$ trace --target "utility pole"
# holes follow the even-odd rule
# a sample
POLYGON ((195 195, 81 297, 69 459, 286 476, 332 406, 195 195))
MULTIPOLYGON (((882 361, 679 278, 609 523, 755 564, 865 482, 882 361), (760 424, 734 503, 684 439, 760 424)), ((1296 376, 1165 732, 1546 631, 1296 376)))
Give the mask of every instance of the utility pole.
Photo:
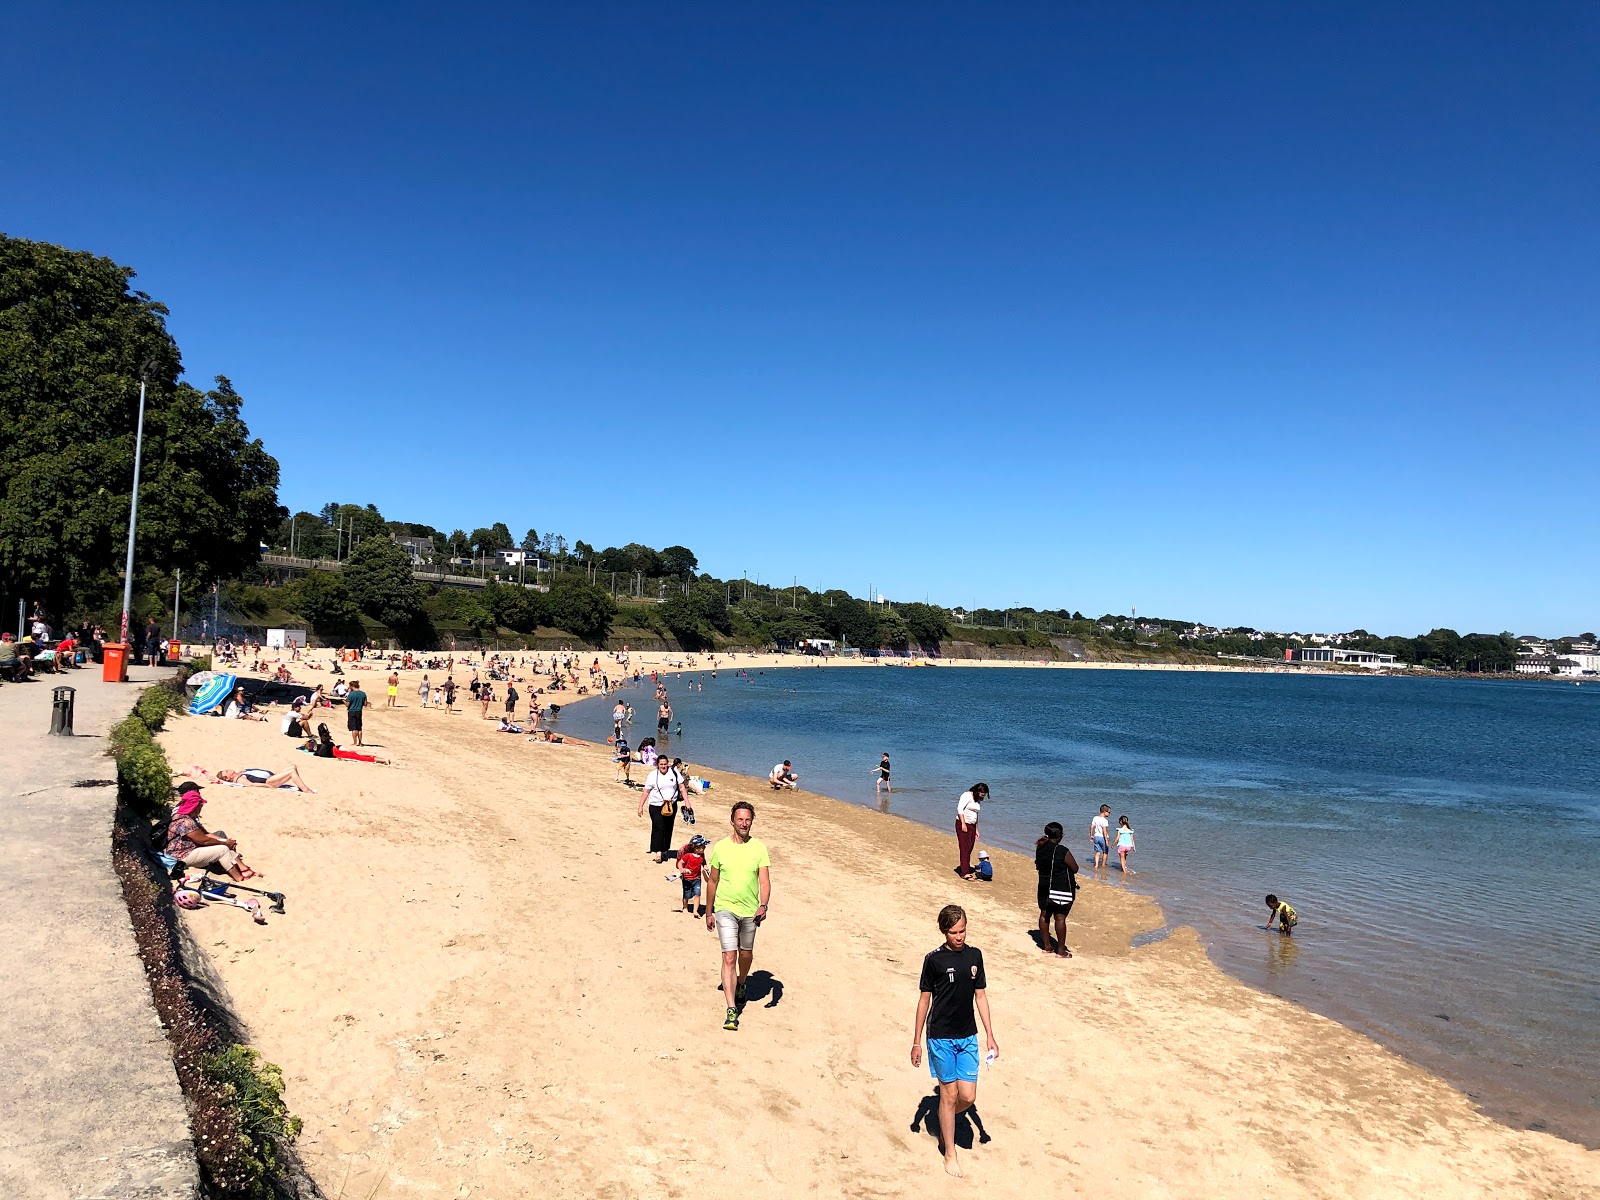
POLYGON ((134 559, 142 453, 142 435, 145 410, 147 379, 154 363, 146 361, 141 368, 135 456, 125 568, 125 581, 119 640, 122 645, 127 646, 129 618, 133 580, 132 575, 134 559))
POLYGON ((181 594, 181 567, 176 573, 173 607, 173 641, 179 641, 180 598, 181 594))

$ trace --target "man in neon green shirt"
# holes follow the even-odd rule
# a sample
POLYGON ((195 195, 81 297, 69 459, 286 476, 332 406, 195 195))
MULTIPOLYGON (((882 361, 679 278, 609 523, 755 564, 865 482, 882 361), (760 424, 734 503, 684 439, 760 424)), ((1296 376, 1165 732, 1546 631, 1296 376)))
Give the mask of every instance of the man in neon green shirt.
POLYGON ((750 836, 756 812, 748 801, 738 801, 731 810, 732 835, 717 842, 706 864, 706 927, 717 931, 722 952, 722 987, 727 1005, 724 1029, 737 1031, 740 1013, 745 1003, 747 980, 751 967, 756 929, 766 916, 770 897, 770 860, 765 843, 750 836))

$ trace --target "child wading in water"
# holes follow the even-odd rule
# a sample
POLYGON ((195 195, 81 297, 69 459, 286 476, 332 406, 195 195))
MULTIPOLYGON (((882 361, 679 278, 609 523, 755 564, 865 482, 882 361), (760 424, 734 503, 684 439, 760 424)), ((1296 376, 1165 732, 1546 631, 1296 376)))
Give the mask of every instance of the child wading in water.
POLYGON ((1293 907, 1287 903, 1280 901, 1276 895, 1269 894, 1264 898, 1269 910, 1268 930, 1275 922, 1283 935, 1292 936, 1293 928, 1297 923, 1297 914, 1293 907))
POLYGON ((1119 856, 1120 870, 1126 874, 1135 874, 1128 867, 1128 857, 1136 848, 1134 834, 1127 815, 1122 815, 1119 819, 1119 827, 1117 831, 1115 849, 1119 856))
POLYGON ((947 1173, 961 1176, 954 1133, 956 1115, 975 1105, 979 1052, 974 1006, 983 1025, 991 1065, 1001 1051, 993 1035, 982 952, 966 943, 967 921, 963 908, 950 904, 940 911, 937 922, 945 943, 924 957, 910 1058, 914 1067, 921 1065, 923 1036, 926 1032, 929 1070, 938 1085, 940 1140, 947 1173))

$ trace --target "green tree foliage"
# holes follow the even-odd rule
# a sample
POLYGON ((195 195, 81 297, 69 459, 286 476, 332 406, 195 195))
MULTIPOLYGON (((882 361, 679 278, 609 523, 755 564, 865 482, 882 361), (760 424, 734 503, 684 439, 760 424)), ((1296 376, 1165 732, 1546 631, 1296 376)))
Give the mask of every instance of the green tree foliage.
POLYGON ((660 621, 685 649, 709 648, 715 644, 715 633, 730 633, 732 625, 722 585, 709 580, 691 585, 686 594, 680 592, 670 595, 656 612, 660 621))
POLYGON ((497 523, 490 527, 479 527, 473 530, 470 536, 470 543, 480 557, 491 557, 496 550, 510 548, 513 544, 509 532, 503 523, 497 523))
POLYGON ((685 546, 669 546, 660 551, 658 557, 660 574, 682 579, 686 579, 693 576, 698 566, 697 557, 685 546))
POLYGON ((313 630, 325 638, 342 641, 360 640, 361 626, 359 611, 343 579, 334 573, 312 570, 295 579, 284 589, 286 606, 310 622, 313 630))
POLYGON ((605 590, 589 584, 576 575, 558 575, 547 596, 550 624, 595 645, 603 644, 617 609, 605 590))
POLYGON ((537 552, 541 546, 540 537, 536 529, 530 527, 519 544, 519 548, 528 552, 537 552))
POLYGON ((439 607, 449 619, 467 628, 475 637, 486 637, 493 633, 496 623, 495 617, 484 597, 489 588, 484 588, 484 593, 474 593, 461 588, 448 587, 440 589, 438 600, 439 607))
POLYGON ((497 625, 527 633, 548 622, 549 606, 543 593, 511 583, 506 585, 492 580, 483 590, 482 600, 497 625))
POLYGON ((422 615, 424 592, 413 575, 409 557, 395 544, 382 535, 359 543, 344 562, 344 580, 350 595, 362 612, 393 628, 409 627, 422 615))
POLYGON ((904 620, 911 638, 924 647, 935 650, 942 640, 949 635, 949 624, 948 613, 943 609, 927 604, 914 602, 898 606, 897 611, 904 620))
POLYGON ((242 422, 240 397, 222 376, 210 392, 179 382, 181 356, 165 325, 166 307, 129 287, 133 271, 94 255, 0 235, 0 584, 7 594, 37 596, 60 614, 103 604, 118 593, 129 509, 141 368, 149 367, 136 568, 167 573, 179 568, 195 580, 233 577, 257 560, 259 543, 283 518, 276 499, 279 466, 242 422))
POLYGON ((297 557, 333 559, 335 551, 335 532, 320 515, 302 511, 281 522, 270 544, 287 554, 292 546, 297 557))

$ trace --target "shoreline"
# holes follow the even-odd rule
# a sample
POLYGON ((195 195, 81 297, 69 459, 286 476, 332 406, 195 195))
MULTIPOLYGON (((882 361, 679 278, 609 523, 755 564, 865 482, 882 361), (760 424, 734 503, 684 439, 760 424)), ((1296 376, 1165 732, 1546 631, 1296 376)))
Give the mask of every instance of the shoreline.
POLYGON ((403 672, 399 710, 385 710, 379 685, 367 738, 400 767, 310 759, 266 724, 183 718, 161 735, 178 764, 299 766, 319 796, 213 788, 206 821, 240 837, 252 862, 290 895, 289 913, 262 930, 222 908, 184 915, 214 959, 265 1056, 284 1066, 307 1165, 326 1190, 420 1194, 464 1186, 496 1196, 526 1190, 526 1172, 557 1167, 555 1194, 667 1194, 680 1171, 766 1195, 798 1187, 920 1196, 940 1170, 928 1136, 905 1128, 928 1077, 904 1062, 918 957, 938 940, 931 914, 951 899, 966 904, 988 961, 1003 1057, 981 1082, 979 1107, 996 1140, 965 1155, 974 1179, 1006 1196, 1036 1191, 1038 1170, 1070 1164, 1080 1182, 1153 1195, 1220 1186, 1278 1195, 1492 1194, 1565 1195, 1600 1182, 1600 1157, 1553 1136, 1506 1128, 1476 1110, 1465 1095, 1354 1031, 1225 975, 1187 929, 1140 947, 1137 935, 1162 926, 1157 902, 1089 881, 1068 925, 1072 962, 1043 961, 1023 932, 1034 924, 1031 859, 995 849, 998 884, 955 881, 948 833, 814 793, 773 794, 762 781, 717 772, 696 831, 719 837, 728 802, 748 796, 774 857, 775 919, 761 935, 755 965, 767 990, 739 1035, 720 1032, 714 939, 672 911, 677 891, 644 856, 636 793, 612 782, 608 755, 493 734, 488 721, 416 709, 416 671, 403 672), (660 1114, 680 1096, 749 1115, 748 1158, 741 1167, 706 1159, 698 1132, 660 1114), (1299 1143, 1268 1136, 1293 1111, 1306 1135, 1299 1143))
MULTIPOLYGON (((1365 1009, 1346 991, 1312 982, 1286 988, 1269 973, 1239 957, 1240 947, 1217 935, 1215 910, 1198 914, 1191 903, 1184 922, 1174 924, 1166 918, 1159 883, 1150 882, 1145 872, 1125 882, 1111 869, 1099 883, 1148 897, 1162 914, 1162 933, 1196 924, 1199 941, 1213 965, 1232 979, 1260 993, 1277 997, 1369 1038, 1470 1097, 1481 1112, 1508 1128, 1544 1131, 1592 1151, 1600 1149, 1600 1106, 1580 1091, 1555 1092, 1517 1083, 1493 1062, 1455 1054, 1400 1024, 1385 1021, 1381 1010, 1365 1009)), ((812 794, 873 812, 872 802, 864 795, 856 797, 811 789, 812 794)), ((1017 839, 1001 833, 998 841, 986 837, 980 844, 992 852, 1016 853, 1017 839)), ((908 814, 898 811, 893 814, 920 827, 947 834, 924 813, 908 814)), ((735 767, 695 765, 700 772, 739 773, 735 767)), ((753 772, 739 776, 765 789, 765 777, 753 772)), ((762 671, 794 670, 793 665, 766 663, 762 671)), ((1090 887, 1095 877, 1087 868, 1079 877, 1090 887)), ((705 671, 707 667, 681 668, 685 674, 705 671)), ((1031 869, 1031 858, 1024 853, 1022 867, 1031 869)), ((782 724, 780 711, 773 711, 775 723, 782 724)), ((840 784, 840 780, 823 776, 825 783, 840 784)))

